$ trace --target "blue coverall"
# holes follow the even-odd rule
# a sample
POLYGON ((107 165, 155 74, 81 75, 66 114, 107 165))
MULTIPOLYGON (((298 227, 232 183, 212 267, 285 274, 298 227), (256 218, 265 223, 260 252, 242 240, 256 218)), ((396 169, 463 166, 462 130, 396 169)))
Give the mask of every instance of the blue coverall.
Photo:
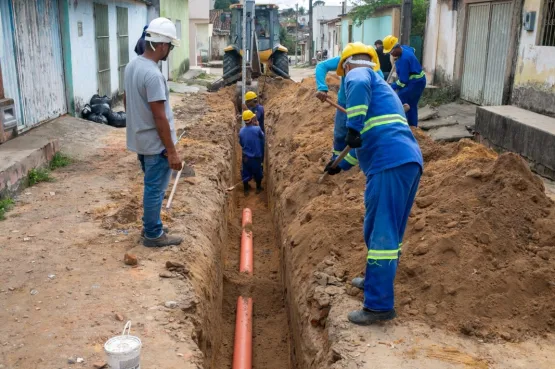
MULTIPOLYGON (((336 158, 346 146, 345 139, 347 132, 346 122, 347 118, 346 114, 337 109, 334 124, 334 139, 333 144, 332 161, 336 158)), ((326 81, 326 76, 328 72, 334 72, 337 70, 341 57, 339 56, 321 62, 317 64, 315 72, 317 91, 329 91, 326 81)), ((344 82, 344 78, 340 77, 340 88, 338 92, 338 104, 345 109, 346 103, 346 98, 344 82)), ((348 155, 344 160, 353 165, 359 164, 355 157, 348 155)), ((383 79, 383 74, 380 70, 378 73, 383 79)))
MULTIPOLYGON (((361 133, 362 146, 352 153, 359 161, 361 169, 367 178, 364 198, 365 202, 364 237, 368 249, 364 291, 364 308, 376 311, 391 311, 394 306, 394 281, 404 233, 412 205, 415 198, 423 166, 422 154, 406 120, 402 103, 388 84, 376 73, 369 68, 354 68, 345 77, 347 114, 347 126, 361 133)), ((340 165, 342 169, 348 169, 352 166, 344 160, 340 165)))
POLYGON ((253 108, 252 107, 251 111, 256 114, 257 120, 261 129, 264 134, 265 132, 264 122, 265 114, 264 108, 262 105, 258 104, 253 108))
POLYGON ((263 176, 262 164, 264 149, 264 134, 259 126, 251 125, 247 125, 242 127, 239 133, 239 141, 242 148, 242 169, 241 173, 243 182, 247 182, 254 178, 257 184, 261 183, 263 176))
POLYGON ((418 126, 418 103, 426 86, 426 79, 425 74, 411 47, 402 45, 402 55, 396 60, 395 64, 398 80, 391 84, 392 88, 397 91, 400 99, 403 104, 407 104, 411 107, 407 114, 407 119, 410 126, 418 126))

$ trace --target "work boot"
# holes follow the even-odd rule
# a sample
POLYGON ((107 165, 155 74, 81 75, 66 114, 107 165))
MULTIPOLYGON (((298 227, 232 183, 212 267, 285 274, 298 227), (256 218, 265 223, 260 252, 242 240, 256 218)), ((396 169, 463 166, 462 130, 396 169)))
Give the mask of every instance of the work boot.
POLYGON ((359 325, 370 325, 377 322, 382 321, 386 321, 394 319, 396 315, 395 309, 383 312, 379 311, 374 311, 364 308, 361 310, 353 311, 348 314, 348 320, 353 323, 359 325))
MULTIPOLYGON (((163 229, 162 229, 164 233, 169 233, 169 228, 166 226, 164 226, 163 229)), ((141 231, 141 238, 144 238, 145 236, 145 234, 144 227, 141 231)))
POLYGON ((168 246, 179 245, 183 242, 183 238, 178 236, 171 236, 164 232, 161 236, 155 239, 143 238, 143 245, 147 247, 163 247, 168 246))
POLYGON ((244 195, 247 196, 249 195, 250 191, 251 188, 249 183, 247 182, 243 182, 244 188, 244 195))
POLYGON ((353 286, 362 290, 364 290, 364 284, 365 278, 363 277, 355 277, 357 278, 353 278, 351 283, 352 285, 353 286))
POLYGON ((256 194, 260 194, 263 190, 263 188, 261 184, 261 182, 257 182, 256 187, 256 194))

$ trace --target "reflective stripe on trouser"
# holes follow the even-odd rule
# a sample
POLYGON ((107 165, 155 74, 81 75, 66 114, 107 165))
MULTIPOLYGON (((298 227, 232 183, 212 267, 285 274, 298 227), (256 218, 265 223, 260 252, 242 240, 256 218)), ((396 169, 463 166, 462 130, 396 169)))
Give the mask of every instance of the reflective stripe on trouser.
POLYGON ((418 104, 426 86, 426 78, 411 80, 405 88, 398 90, 398 96, 402 103, 410 105, 410 110, 406 113, 407 121, 410 126, 418 126, 418 104))
POLYGON ((394 282, 402 240, 412 205, 415 198, 421 173, 421 167, 416 163, 409 163, 398 167, 380 172, 368 178, 365 193, 365 204, 366 210, 364 222, 364 237, 368 250, 364 288, 364 307, 378 311, 387 311, 394 308, 394 282))

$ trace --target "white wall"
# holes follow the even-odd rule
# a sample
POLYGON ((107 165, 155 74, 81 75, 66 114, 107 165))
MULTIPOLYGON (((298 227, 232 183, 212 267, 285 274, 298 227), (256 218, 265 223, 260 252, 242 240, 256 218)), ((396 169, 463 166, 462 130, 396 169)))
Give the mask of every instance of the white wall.
MULTIPOLYGON (((93 12, 93 0, 81 0, 79 1, 70 1, 69 14, 73 77, 73 84, 76 112, 79 113, 85 104, 89 103, 90 99, 98 91, 97 61, 93 12), (78 21, 83 23, 83 36, 78 36, 78 21)), ((147 6, 143 3, 124 0, 117 1, 111 0, 95 0, 96 3, 108 4, 110 44, 111 91, 115 95, 119 87, 117 33, 117 23, 116 6, 128 7, 129 43, 129 49, 130 61, 136 57, 134 50, 137 41, 141 35, 143 28, 147 23, 147 6)))
POLYGON ((546 14, 545 1, 543 4, 544 8, 542 13, 542 4, 541 0, 525 0, 523 10, 523 12, 527 12, 536 11, 536 23, 534 31, 526 31, 523 27, 520 34, 520 43, 518 49, 518 59, 515 72, 512 101, 516 105, 544 114, 548 114, 555 115, 555 47, 541 46, 540 35, 542 23, 542 15, 546 14))
MULTIPOLYGON (((313 8, 313 39, 315 47, 314 48, 314 56, 316 55, 316 51, 320 50, 321 44, 321 37, 322 31, 320 21, 325 20, 330 20, 336 18, 341 14, 342 10, 342 6, 317 6, 313 8)), ((348 11, 349 11, 351 7, 348 7, 348 11)))
POLYGON ((448 83, 454 80, 454 74, 457 39, 457 11, 451 9, 451 3, 440 2, 437 0, 431 0, 429 6, 424 43, 423 67, 427 75, 427 80, 431 83, 448 83))
POLYGON ((209 20, 210 1, 208 0, 189 0, 190 19, 204 19, 209 20))

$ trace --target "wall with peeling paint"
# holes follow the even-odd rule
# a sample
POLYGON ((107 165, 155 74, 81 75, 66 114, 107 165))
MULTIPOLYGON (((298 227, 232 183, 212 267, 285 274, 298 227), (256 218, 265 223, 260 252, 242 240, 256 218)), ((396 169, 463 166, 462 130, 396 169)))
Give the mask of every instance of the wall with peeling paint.
POLYGON ((429 5, 426 29, 424 40, 423 67, 426 73, 428 81, 433 84, 451 84, 455 78, 454 72, 455 70, 457 38, 457 9, 453 9, 453 1, 431 0, 429 5))
MULTIPOLYGON (((73 78, 75 109, 78 115, 85 104, 89 103, 90 99, 98 91, 97 68, 97 59, 95 39, 95 29, 93 13, 93 0, 71 0, 69 4, 69 23, 71 43, 71 57, 73 78), (82 24, 82 34, 79 33, 79 24, 82 24)), ((111 89, 113 96, 117 96, 119 83, 118 66, 117 21, 116 6, 128 8, 129 46, 129 61, 137 56, 134 52, 135 45, 142 33, 143 28, 147 23, 147 7, 145 3, 128 0, 95 0, 94 2, 108 5, 110 45, 110 71, 111 89)))
POLYGON ((519 48, 512 95, 512 103, 526 109, 532 110, 542 114, 546 114, 555 116, 555 47, 539 46, 537 41, 541 28, 541 15, 540 17, 541 0, 526 0, 523 8, 523 12, 537 11, 537 19, 534 31, 521 30, 519 48))

